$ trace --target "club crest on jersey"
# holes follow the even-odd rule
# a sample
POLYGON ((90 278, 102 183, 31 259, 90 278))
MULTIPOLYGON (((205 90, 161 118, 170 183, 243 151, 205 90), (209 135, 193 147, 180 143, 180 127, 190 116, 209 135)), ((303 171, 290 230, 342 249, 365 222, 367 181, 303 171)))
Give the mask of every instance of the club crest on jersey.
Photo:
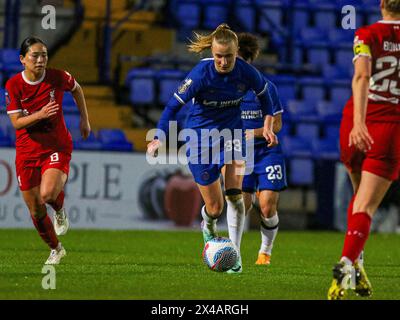
POLYGON ((6 89, 5 93, 5 97, 6 107, 7 107, 11 104, 11 100, 8 92, 6 89))
POLYGON ((357 45, 364 44, 364 41, 359 39, 359 38, 358 34, 354 39, 354 45, 357 45))
POLYGON ((183 83, 178 89, 178 93, 180 94, 184 94, 192 84, 193 82, 193 80, 188 78, 189 79, 185 79, 183 83))
POLYGON ((56 101, 55 100, 55 89, 52 89, 50 92, 50 102, 56 101))

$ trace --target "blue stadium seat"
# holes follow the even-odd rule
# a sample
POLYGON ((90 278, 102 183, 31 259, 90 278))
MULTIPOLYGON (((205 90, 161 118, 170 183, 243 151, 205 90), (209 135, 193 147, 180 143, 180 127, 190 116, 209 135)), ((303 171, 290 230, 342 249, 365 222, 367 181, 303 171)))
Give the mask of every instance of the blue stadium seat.
POLYGON ((67 105, 70 106, 76 106, 75 101, 71 92, 64 92, 63 99, 62 103, 64 107, 65 106, 67 105))
POLYGON ((10 138, 12 146, 15 146, 16 136, 16 131, 12 125, 10 123, 10 125, 6 133, 9 138, 10 138))
POLYGON ((79 130, 80 126, 80 116, 76 114, 65 114, 64 117, 66 125, 69 130, 78 128, 79 130))
POLYGON ((357 8, 358 6, 360 9, 363 4, 362 1, 364 0, 336 0, 335 2, 337 6, 338 9, 340 9, 345 6, 347 5, 351 5, 357 8))
POLYGON ((320 122, 326 124, 332 123, 336 123, 340 122, 342 116, 342 112, 344 105, 341 104, 333 101, 318 101, 316 107, 319 119, 320 122))
MULTIPOLYGON (((12 141, 15 141, 15 130, 10 120, 8 115, 4 112, 5 113, 0 113, 0 130, 2 130, 4 134, 11 138, 12 141)), ((5 112, 5 109, 1 109, 4 110, 5 112)))
POLYGON ((322 72, 323 76, 326 81, 337 80, 349 80, 351 79, 353 74, 352 69, 346 68, 340 65, 331 65, 327 64, 327 65, 322 66, 322 72))
POLYGON ((4 109, 4 111, 6 106, 4 105, 6 104, 5 97, 5 90, 4 88, 0 88, 0 110, 4 109))
POLYGON ((306 50, 307 54, 307 62, 313 65, 319 66, 323 66, 330 63, 331 58, 330 55, 330 50, 327 48, 309 48, 306 50))
POLYGON ((314 161, 310 158, 306 159, 300 158, 289 159, 289 184, 296 186, 313 186, 315 177, 314 168, 314 161))
POLYGON ((187 73, 179 70, 169 70, 165 69, 157 72, 156 75, 157 81, 158 79, 159 89, 158 102, 163 105, 165 105, 176 91, 182 81, 187 73))
POLYGON ((329 124, 324 126, 324 137, 326 137, 328 139, 338 139, 340 134, 340 124, 338 123, 334 124, 329 124))
POLYGON ((346 46, 350 49, 352 49, 354 37, 354 30, 348 29, 350 30, 340 29, 332 29, 328 31, 328 38, 331 43, 332 48, 337 48, 339 44, 341 47, 346 46))
POLYGON ((201 15, 201 10, 199 1, 181 1, 177 4, 176 13, 176 19, 182 28, 191 29, 195 29, 199 28, 201 15))
POLYGON ((101 142, 97 139, 93 131, 92 130, 89 136, 85 141, 82 137, 79 129, 76 128, 74 129, 69 130, 71 134, 73 141, 74 149, 79 150, 103 150, 103 146, 101 142))
POLYGON ((127 76, 126 82, 130 88, 130 102, 133 104, 151 104, 155 102, 155 71, 151 69, 147 68, 137 68, 130 70, 127 76))
POLYGON ((287 104, 287 110, 289 114, 290 120, 292 122, 314 122, 318 120, 317 114, 315 106, 315 102, 311 101, 297 100, 289 100, 287 104))
POLYGON ((289 184, 300 186, 311 186, 314 182, 314 165, 312 157, 313 156, 312 149, 312 145, 310 140, 305 139, 298 137, 293 137, 285 136, 282 140, 282 146, 284 153, 288 157, 289 171, 289 184))
POLYGON ((260 17, 259 22, 259 31, 264 32, 269 32, 275 27, 282 27, 283 21, 284 9, 282 5, 282 1, 270 0, 272 1, 261 1, 257 0, 258 8, 261 11, 258 13, 260 17))
POLYGON ((329 63, 330 59, 329 42, 327 38, 327 34, 325 30, 317 28, 308 27, 306 28, 302 28, 298 33, 298 40, 295 41, 296 47, 302 48, 306 52, 307 62, 313 64, 324 64, 329 63))
POLYGON ((303 99, 303 100, 312 101, 325 100, 326 93, 325 86, 325 82, 322 78, 308 77, 304 77, 299 79, 299 83, 301 92, 303 99))
POLYGON ((11 147, 12 145, 12 143, 10 138, 0 127, 0 147, 11 147))
POLYGON ((352 95, 351 82, 349 81, 348 83, 344 84, 342 83, 332 82, 332 85, 330 87, 330 99, 331 101, 335 101, 336 103, 344 105, 351 96, 352 95))
POLYGON ((315 138, 319 137, 319 125, 315 123, 305 123, 299 122, 301 123, 296 123, 296 132, 295 137, 299 137, 310 141, 315 138))
POLYGON ((277 87, 280 99, 281 99, 283 103, 285 103, 289 100, 292 100, 297 98, 297 90, 296 79, 294 76, 286 75, 279 75, 275 76, 269 76, 269 77, 274 83, 277 87))
POLYGON ((318 47, 328 47, 329 44, 326 30, 318 28, 311 27, 307 27, 305 28, 299 29, 298 34, 300 44, 304 45, 306 47, 311 47, 309 46, 318 47))
POLYGON ((312 141, 313 155, 315 159, 320 160, 334 160, 338 161, 340 157, 339 144, 339 137, 334 138, 328 137, 329 138, 319 139, 315 139, 312 141))
POLYGON ((350 49, 339 49, 335 51, 335 64, 340 66, 344 68, 349 68, 349 69, 353 68, 353 65, 352 61, 354 57, 353 51, 350 49))
POLYGON ((207 29, 213 30, 222 23, 226 23, 228 19, 228 10, 229 8, 225 0, 207 0, 204 6, 204 12, 203 27, 207 29))
POLYGON ((285 136, 290 136, 291 132, 291 124, 288 122, 283 122, 283 124, 280 132, 277 133, 278 139, 280 144, 282 140, 285 136))
POLYGON ((132 143, 127 140, 125 134, 122 130, 118 129, 100 129, 98 132, 98 140, 102 143, 103 149, 103 150, 112 151, 133 151, 133 147, 132 143))
POLYGON ((241 0, 235 2, 235 18, 240 24, 244 29, 245 31, 250 32, 254 32, 256 25, 256 13, 254 8, 251 4, 249 0, 241 0))
POLYGON ((284 136, 282 140, 282 147, 285 155, 289 157, 295 157, 310 158, 312 155, 312 150, 311 141, 307 139, 303 139, 302 137, 290 136, 284 136))
POLYGON ((336 8, 334 4, 330 2, 317 1, 313 6, 315 26, 320 29, 331 29, 336 28, 337 17, 336 8))
POLYGON ((367 23, 368 25, 371 24, 375 23, 381 20, 382 20, 382 16, 380 12, 369 12, 367 15, 367 23))
POLYGON ((276 33, 273 33, 272 36, 271 41, 275 50, 278 52, 278 56, 282 59, 285 57, 292 59, 292 63, 295 65, 302 65, 305 56, 303 53, 303 47, 301 43, 299 43, 295 46, 293 51, 292 49, 288 51, 288 49, 286 45, 286 40, 280 35, 276 33))
POLYGON ((307 6, 300 4, 302 3, 296 3, 293 12, 293 19, 292 21, 294 30, 298 30, 309 26, 310 24, 310 12, 307 6))
POLYGON ((0 50, 0 59, 2 66, 3 71, 9 76, 16 73, 21 72, 24 68, 20 61, 19 56, 19 51, 20 50, 16 49, 5 48, 0 50))
POLYGON ((79 114, 79 110, 74 100, 71 92, 64 92, 63 100, 62 105, 63 110, 65 114, 79 114))

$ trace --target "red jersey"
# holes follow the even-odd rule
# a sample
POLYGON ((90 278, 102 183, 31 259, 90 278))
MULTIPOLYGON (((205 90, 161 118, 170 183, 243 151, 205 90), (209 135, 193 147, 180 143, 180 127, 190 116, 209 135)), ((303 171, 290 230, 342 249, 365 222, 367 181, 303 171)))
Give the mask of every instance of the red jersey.
MULTIPOLYGON (((365 56, 370 57, 372 64, 372 69, 368 99, 367 116, 367 120, 371 121, 396 122, 400 122, 400 21, 390 21, 382 20, 371 25, 358 29, 355 34, 354 45, 354 51, 355 55, 353 62, 361 56, 365 56)), ((353 97, 351 97, 344 110, 344 115, 353 116, 353 97)))
POLYGON ((73 91, 76 86, 76 81, 70 74, 64 71, 53 69, 46 69, 41 79, 35 82, 28 81, 23 72, 16 75, 7 81, 6 86, 6 99, 7 113, 9 114, 21 112, 25 115, 30 115, 40 110, 51 101, 56 101, 61 108, 59 110, 55 116, 49 119, 45 119, 28 128, 22 129, 16 131, 16 147, 17 157, 22 157, 25 159, 36 159, 46 154, 57 152, 72 153, 72 138, 66 127, 62 110, 62 103, 64 91, 73 91))

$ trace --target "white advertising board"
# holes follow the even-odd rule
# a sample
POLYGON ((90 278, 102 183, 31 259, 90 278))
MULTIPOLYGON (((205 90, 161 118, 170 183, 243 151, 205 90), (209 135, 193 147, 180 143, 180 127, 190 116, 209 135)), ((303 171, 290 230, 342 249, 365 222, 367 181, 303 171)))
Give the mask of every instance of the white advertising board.
MULTIPOLYGON (((149 176, 180 170, 188 174, 188 169, 180 164, 149 165, 144 154, 126 153, 88 152, 73 151, 69 179, 65 188, 66 197, 65 204, 72 228, 97 229, 161 229, 174 227, 173 222, 163 219, 150 219, 144 215, 139 202, 139 193, 149 176)), ((19 190, 15 172, 15 151, 11 149, 0 149, 0 228, 32 228, 32 223, 26 206, 19 190)), ((48 212, 51 217, 53 211, 49 206, 48 212)))

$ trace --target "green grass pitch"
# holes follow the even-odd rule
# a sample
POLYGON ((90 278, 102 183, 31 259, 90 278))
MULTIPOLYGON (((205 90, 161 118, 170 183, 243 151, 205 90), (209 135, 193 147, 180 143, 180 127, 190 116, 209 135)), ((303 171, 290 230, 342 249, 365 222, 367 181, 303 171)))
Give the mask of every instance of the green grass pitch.
MULTIPOLYGON (((41 285, 44 275, 41 271, 49 252, 34 230, 0 230, 0 299, 123 299, 146 300, 192 300, 215 299, 221 300, 314 299, 326 299, 326 293, 331 281, 331 268, 340 255, 344 236, 340 233, 330 232, 294 232, 282 231, 278 234, 270 267, 254 265, 259 245, 260 234, 255 231, 245 233, 242 243, 243 273, 239 275, 233 275, 213 272, 207 269, 201 258, 202 248, 202 237, 200 232, 184 231, 94 231, 72 230, 61 240, 67 251, 67 255, 56 269, 56 290, 44 290, 41 285)), ((400 235, 371 234, 366 249, 366 269, 374 289, 373 299, 400 299, 400 235)), ((349 299, 361 299, 353 294, 349 294, 349 299)))

